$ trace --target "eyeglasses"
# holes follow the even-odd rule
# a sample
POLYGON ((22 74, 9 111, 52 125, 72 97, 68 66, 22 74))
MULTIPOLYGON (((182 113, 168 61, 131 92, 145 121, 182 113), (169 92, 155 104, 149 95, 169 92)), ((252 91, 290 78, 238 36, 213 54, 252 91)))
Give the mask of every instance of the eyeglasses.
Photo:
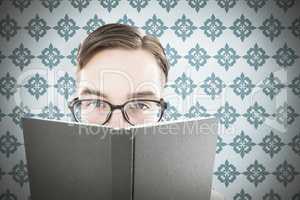
POLYGON ((120 109, 123 117, 129 124, 134 125, 149 123, 159 122, 162 118, 164 112, 167 107, 167 103, 161 98, 160 100, 140 99, 136 99, 130 100, 124 103, 119 105, 115 105, 105 100, 95 99, 80 99, 77 97, 70 102, 68 106, 72 113, 74 118, 77 122, 94 123, 104 125, 111 119, 112 113, 115 109, 120 109))

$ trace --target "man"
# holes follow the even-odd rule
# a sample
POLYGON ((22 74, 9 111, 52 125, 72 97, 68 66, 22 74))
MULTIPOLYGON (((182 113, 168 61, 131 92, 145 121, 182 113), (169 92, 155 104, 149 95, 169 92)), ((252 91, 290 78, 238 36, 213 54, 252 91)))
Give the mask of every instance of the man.
MULTIPOLYGON (((169 65, 163 48, 158 39, 150 35, 142 35, 140 31, 135 27, 116 23, 112 23, 100 27, 90 34, 80 45, 77 58, 78 62, 77 80, 78 82, 78 97, 73 100, 70 104, 70 108, 76 120, 81 122, 101 124, 113 127, 124 128, 130 126, 148 123, 155 123, 160 121, 166 108, 166 104, 162 97, 164 87, 168 80, 169 65)), ((211 199, 222 199, 217 193, 213 191, 211 199)))

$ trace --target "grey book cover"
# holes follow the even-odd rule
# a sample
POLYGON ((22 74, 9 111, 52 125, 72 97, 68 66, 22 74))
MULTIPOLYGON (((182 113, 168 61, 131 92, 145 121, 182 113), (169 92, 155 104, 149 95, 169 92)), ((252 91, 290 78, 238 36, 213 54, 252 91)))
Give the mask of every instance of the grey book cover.
POLYGON ((210 195, 216 142, 217 138, 217 122, 215 118, 210 118, 202 120, 174 121, 155 125, 137 126, 124 129, 119 129, 103 126, 39 119, 23 118, 23 129, 31 195, 32 200, 50 200, 70 199, 75 200, 80 199, 97 200, 101 199, 110 200, 146 200, 150 199, 163 200, 183 200, 210 200, 210 195))

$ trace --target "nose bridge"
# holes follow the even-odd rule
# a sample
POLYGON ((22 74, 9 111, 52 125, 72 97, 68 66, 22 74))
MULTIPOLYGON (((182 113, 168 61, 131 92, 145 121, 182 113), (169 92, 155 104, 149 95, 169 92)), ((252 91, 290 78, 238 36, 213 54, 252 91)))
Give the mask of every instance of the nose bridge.
POLYGON ((115 105, 112 109, 111 117, 107 123, 109 125, 113 127, 119 128, 123 128, 128 126, 129 125, 130 125, 124 118, 122 111, 122 105, 115 105))
POLYGON ((123 106, 124 105, 120 104, 118 105, 113 105, 112 108, 112 112, 116 109, 117 109, 121 110, 123 106))

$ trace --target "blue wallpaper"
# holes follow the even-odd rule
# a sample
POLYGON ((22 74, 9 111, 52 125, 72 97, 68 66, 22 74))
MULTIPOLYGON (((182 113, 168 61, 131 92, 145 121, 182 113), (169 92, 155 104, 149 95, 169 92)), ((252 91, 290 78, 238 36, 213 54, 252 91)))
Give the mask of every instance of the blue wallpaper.
POLYGON ((96 28, 106 23, 117 22, 136 26, 146 33, 154 35, 159 38, 165 49, 171 66, 168 84, 165 89, 165 96, 169 106, 163 120, 173 120, 205 116, 216 116, 222 125, 218 138, 213 180, 213 187, 228 199, 241 200, 259 199, 268 200, 300 200, 300 194, 300 77, 300 2, 295 0, 99 0, 0 0, 0 7, 0 199, 29 199, 30 196, 21 122, 21 117, 26 115, 53 119, 70 120, 70 113, 67 108, 67 103, 75 94, 76 83, 75 78, 77 48, 80 41, 96 28))

